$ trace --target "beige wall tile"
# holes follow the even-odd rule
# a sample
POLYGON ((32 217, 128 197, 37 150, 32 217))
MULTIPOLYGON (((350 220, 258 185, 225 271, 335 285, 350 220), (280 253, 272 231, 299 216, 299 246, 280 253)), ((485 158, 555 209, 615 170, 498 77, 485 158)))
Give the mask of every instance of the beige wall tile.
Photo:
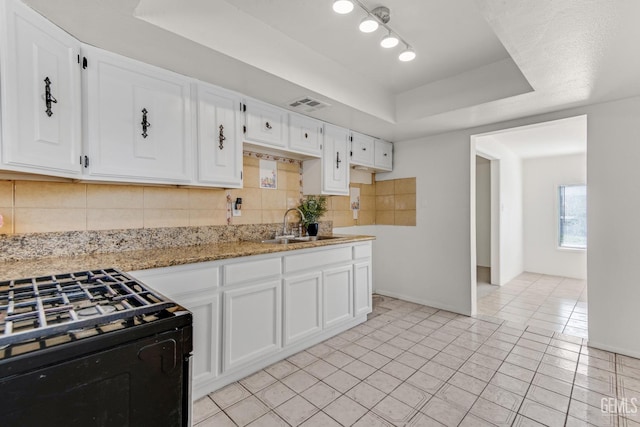
POLYGON ((416 210, 404 210, 402 211, 395 211, 395 216, 394 221, 395 225, 410 226, 416 226, 416 210))
POLYGON ((362 196, 361 194, 360 202, 360 206, 361 210, 370 210, 375 211, 376 207, 376 197, 374 196, 362 196))
POLYGON ((262 223, 262 210, 258 210, 246 209, 242 208, 242 216, 238 217, 232 217, 232 223, 237 225, 242 224, 258 224, 262 223))
POLYGON ((220 189, 188 189, 188 198, 189 202, 188 205, 189 209, 226 210, 226 194, 224 190, 220 189))
POLYGON ((376 224, 385 225, 393 225, 395 224, 394 215, 394 211, 376 211, 376 224))
MULTIPOLYGON (((262 210, 262 223, 283 223, 284 213, 287 211, 284 209, 280 210, 262 210)), ((299 214, 295 214, 292 212, 290 212, 287 217, 289 222, 299 222, 299 214)))
POLYGON ((138 228, 143 228, 144 224, 144 213, 143 209, 107 208, 101 208, 99 209, 91 208, 87 210, 87 230, 129 229, 138 228))
MULTIPOLYGON (((262 195, 264 191, 276 191, 274 190, 263 190, 256 188, 245 188, 247 189, 231 190, 230 193, 233 203, 238 197, 243 199, 243 209, 257 210, 262 209, 262 195)), ((226 208, 226 195, 225 197, 225 210, 226 208)))
POLYGON ((144 195, 144 209, 187 209, 189 201, 189 189, 179 188, 151 187, 143 187, 144 195))
POLYGON ((13 207, 13 191, 14 181, 0 181, 0 207, 13 207))
POLYGON ((334 211, 333 220, 333 227, 345 227, 352 226, 356 224, 355 220, 353 219, 353 215, 351 211, 334 211))
POLYGON ((243 169, 243 188, 259 188, 260 184, 259 179, 259 168, 256 166, 245 166, 243 169))
POLYGON ((87 208, 107 208, 111 209, 118 208, 134 209, 143 207, 144 199, 142 186, 126 185, 113 185, 87 184, 87 208))
POLYGON ((297 172, 285 172, 286 183, 286 187, 284 187, 288 190, 294 191, 298 191, 299 192, 301 188, 301 181, 300 174, 297 172))
POLYGON ((144 209, 144 227, 149 228, 172 227, 189 226, 189 211, 186 209, 144 209))
POLYGON ((192 226, 225 225, 226 223, 226 210, 206 209, 194 209, 189 211, 189 225, 192 226))
POLYGON ((300 164, 296 162, 297 163, 290 163, 278 162, 278 171, 286 171, 295 172, 299 174, 300 170, 300 164))
POLYGON ((359 225, 371 225, 375 224, 376 215, 376 211, 362 211, 362 209, 359 213, 357 223, 359 225))
POLYGON ((287 209, 290 208, 298 207, 300 203, 300 192, 298 191, 293 191, 289 190, 286 192, 287 200, 287 209))
POLYGON ((258 167, 259 165, 259 159, 254 157, 248 156, 243 156, 243 166, 253 166, 258 167))
POLYGON ((15 206, 22 208, 45 208, 49 209, 60 208, 65 209, 82 208, 86 208, 86 184, 48 182, 28 181, 16 181, 15 186, 15 206))
POLYGON ((262 210, 271 210, 286 209, 287 201, 287 192, 283 190, 263 190, 262 195, 262 210))
POLYGON ((395 194, 405 194, 416 193, 416 178, 408 178, 404 179, 399 179, 393 180, 395 184, 395 194))
POLYGON ((393 195, 395 192, 395 184, 393 180, 388 180, 386 181, 376 181, 375 189, 376 193, 376 195, 393 195))
POLYGON ((405 194, 395 195, 395 210, 416 210, 416 197, 415 193, 413 194, 405 194))
POLYGON ((14 228, 16 233, 54 232, 59 231, 79 231, 86 230, 86 209, 82 208, 71 208, 67 209, 55 208, 16 208, 14 211, 14 228))
POLYGON ((361 196, 375 196, 376 194, 376 190, 375 181, 374 183, 370 185, 366 184, 360 184, 361 194, 361 196))
POLYGON ((334 211, 328 210, 320 219, 320 221, 333 221, 334 213, 334 211))
POLYGON ((349 210, 350 210, 350 197, 348 196, 333 196, 331 197, 332 201, 332 208, 334 211, 349 210))
POLYGON ((395 209, 395 196, 391 195, 386 195, 388 196, 376 196, 376 202, 375 200, 376 210, 381 211, 386 211, 395 209))
POLYGON ((3 218, 3 224, 0 228, 0 235, 6 235, 13 234, 14 230, 13 209, 9 207, 9 208, 0 208, 0 214, 3 218))

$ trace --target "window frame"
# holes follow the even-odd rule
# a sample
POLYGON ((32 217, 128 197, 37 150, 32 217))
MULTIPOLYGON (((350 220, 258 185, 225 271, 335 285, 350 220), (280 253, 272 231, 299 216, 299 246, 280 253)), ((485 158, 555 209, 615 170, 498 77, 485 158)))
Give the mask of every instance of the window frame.
POLYGON ((555 203, 556 207, 555 211, 556 223, 556 244, 557 250, 573 252, 586 252, 588 247, 588 241, 584 247, 574 246, 563 246, 561 241, 562 235, 562 217, 561 192, 561 188, 566 187, 576 187, 578 186, 585 187, 585 190, 588 190, 586 182, 571 182, 573 183, 559 184, 555 186, 555 203))

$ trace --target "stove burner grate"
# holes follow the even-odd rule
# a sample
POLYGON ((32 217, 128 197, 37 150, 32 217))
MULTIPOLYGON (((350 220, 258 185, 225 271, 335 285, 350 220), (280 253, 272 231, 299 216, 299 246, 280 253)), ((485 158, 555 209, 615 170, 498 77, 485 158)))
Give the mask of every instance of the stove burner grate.
POLYGON ((174 303, 126 274, 114 269, 104 269, 33 278, 4 281, 0 281, 0 346, 10 345, 31 339, 51 336, 141 315, 153 313, 174 306, 174 303))

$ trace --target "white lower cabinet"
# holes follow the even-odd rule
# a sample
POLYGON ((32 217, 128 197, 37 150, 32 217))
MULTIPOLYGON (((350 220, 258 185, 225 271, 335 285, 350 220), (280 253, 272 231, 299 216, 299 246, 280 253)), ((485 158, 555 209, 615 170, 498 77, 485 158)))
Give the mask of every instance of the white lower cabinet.
POLYGON ((223 367, 225 371, 259 358, 267 356, 281 348, 281 312, 281 281, 279 280, 223 292, 224 318, 223 348, 224 350, 223 367))
POLYGON ((352 285, 352 265, 341 267, 323 271, 323 292, 324 314, 323 326, 326 328, 350 319, 353 315, 352 294, 353 296, 352 285))
POLYGON ((372 271, 370 261, 362 262, 354 264, 354 315, 357 316, 362 314, 366 314, 372 311, 372 271))
POLYGON ((131 272, 133 276, 180 304, 193 313, 193 398, 197 399, 243 377, 329 338, 366 320, 366 316, 371 310, 371 242, 367 241, 313 248, 131 272))
POLYGON ((323 326, 322 319, 322 275, 319 271, 312 273, 284 279, 284 344, 287 345, 314 334, 321 331, 323 326))
POLYGON ((218 376, 220 363, 219 352, 219 315, 220 311, 219 296, 208 293, 201 294, 184 295, 175 295, 175 300, 180 302, 182 306, 192 312, 193 318, 193 349, 192 372, 192 379, 194 387, 201 385, 214 379, 218 376))

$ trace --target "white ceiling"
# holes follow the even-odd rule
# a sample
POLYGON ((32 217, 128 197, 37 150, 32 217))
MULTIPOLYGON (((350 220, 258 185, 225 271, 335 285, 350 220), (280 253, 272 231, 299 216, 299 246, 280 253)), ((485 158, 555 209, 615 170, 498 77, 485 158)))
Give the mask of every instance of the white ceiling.
POLYGON ((331 9, 332 0, 23 0, 82 41, 280 105, 299 96, 309 95, 332 105, 312 114, 316 117, 366 133, 398 141, 582 105, 640 94, 640 55, 635 54, 635 42, 640 39, 640 25, 635 24, 640 12, 640 0, 547 0, 525 1, 484 0, 363 0, 371 8, 384 4, 391 9, 391 27, 412 44, 418 55, 415 61, 401 64, 397 59, 398 47, 388 52, 377 45, 383 31, 365 36, 356 29, 362 15, 336 15, 331 9))
POLYGON ((522 159, 557 156, 586 153, 587 147, 587 118, 585 115, 509 129, 476 137, 476 146, 479 151, 492 155, 496 143, 509 150, 522 159))

